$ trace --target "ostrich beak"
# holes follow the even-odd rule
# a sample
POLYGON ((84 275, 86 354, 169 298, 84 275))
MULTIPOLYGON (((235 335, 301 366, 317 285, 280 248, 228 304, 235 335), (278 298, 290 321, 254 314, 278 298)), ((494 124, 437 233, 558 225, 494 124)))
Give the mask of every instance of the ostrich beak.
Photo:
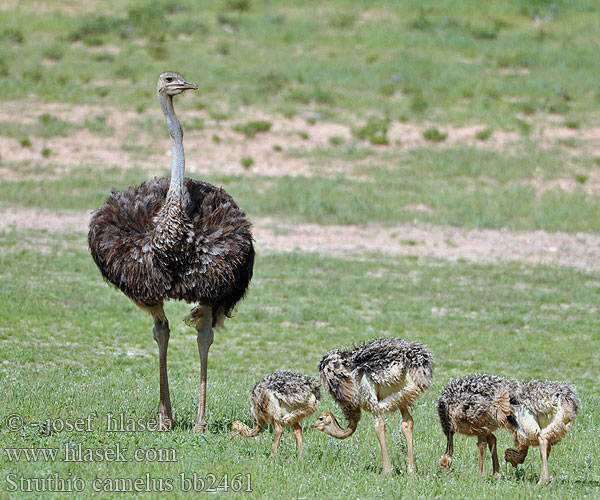
POLYGON ((182 86, 183 89, 185 90, 189 89, 193 90, 197 90, 198 89, 198 85, 195 83, 189 82, 184 80, 182 86))
POLYGON ((176 86, 173 86, 178 90, 182 91, 189 90, 196 90, 198 89, 198 85, 194 83, 183 80, 176 83, 176 86))
POLYGON ((316 423, 317 425, 317 421, 315 420, 310 426, 310 428, 315 428, 317 427, 316 423))

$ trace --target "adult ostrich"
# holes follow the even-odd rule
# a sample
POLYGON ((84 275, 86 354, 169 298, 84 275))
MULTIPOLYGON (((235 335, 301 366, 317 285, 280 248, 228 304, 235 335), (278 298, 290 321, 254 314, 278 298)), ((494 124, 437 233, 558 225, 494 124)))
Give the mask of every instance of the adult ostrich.
POLYGON ((186 324, 196 328, 201 367, 200 395, 194 432, 204 432, 206 427, 205 412, 208 350, 213 341, 213 327, 219 327, 245 293, 252 276, 254 253, 250 223, 244 213, 224 190, 204 182, 184 178, 185 165, 182 127, 173 109, 173 97, 189 89, 196 90, 198 85, 188 82, 176 72, 166 72, 159 75, 157 89, 158 97, 170 134, 172 161, 171 177, 154 179, 123 191, 113 190, 101 208, 92 214, 89 228, 88 241, 92 256, 104 278, 118 288, 136 304, 151 314, 154 321, 153 333, 159 349, 160 394, 158 416, 160 430, 170 430, 172 418, 167 372, 167 351, 170 334, 169 324, 163 309, 164 300, 175 299, 198 304, 185 319, 186 324))

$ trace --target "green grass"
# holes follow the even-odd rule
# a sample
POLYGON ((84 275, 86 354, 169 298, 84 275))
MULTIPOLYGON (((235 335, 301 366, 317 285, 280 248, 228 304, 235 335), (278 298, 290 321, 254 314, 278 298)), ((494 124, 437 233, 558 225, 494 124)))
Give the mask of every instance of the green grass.
POLYGON ((68 122, 52 115, 45 113, 39 116, 37 122, 33 125, 5 121, 0 123, 0 134, 15 137, 20 137, 30 133, 38 137, 48 138, 58 136, 68 136, 76 126, 72 123, 68 122))
POLYGON ((389 142, 387 135, 390 120, 386 118, 380 118, 372 116, 368 119, 366 124, 362 126, 353 128, 352 131, 353 135, 359 139, 363 140, 367 140, 372 144, 377 145, 388 144, 389 142))
POLYGON ((98 114, 93 116, 92 116, 85 119, 84 124, 88 129, 91 133, 102 135, 109 135, 113 133, 113 130, 107 125, 106 115, 102 114, 98 114))
POLYGON ((235 125, 231 128, 236 131, 243 134, 248 138, 254 137, 258 133, 262 133, 267 132, 272 128, 272 123, 268 121, 264 120, 257 120, 255 121, 250 121, 246 123, 242 124, 235 125))
POLYGON ((95 12, 37 11, 32 5, 1 10, 0 21, 5 26, 19 26, 19 30, 5 30, 0 40, 2 46, 0 99, 24 98, 33 94, 44 100, 108 102, 134 108, 152 98, 155 76, 167 66, 179 69, 191 80, 198 80, 206 103, 227 101, 229 105, 254 104, 274 109, 287 109, 295 105, 314 105, 360 113, 377 111, 393 118, 432 119, 443 121, 482 121, 500 128, 514 125, 515 114, 523 111, 573 113, 591 118, 600 98, 600 92, 592 84, 600 57, 594 46, 599 26, 594 1, 556 2, 556 12, 545 24, 535 24, 533 15, 543 16, 550 8, 548 2, 496 1, 483 3, 473 0, 445 1, 424 7, 421 2, 380 2, 376 5, 364 0, 340 0, 326 5, 313 1, 301 3, 279 0, 271 2, 247 2, 247 8, 212 0, 198 4, 188 0, 154 2, 151 6, 138 2, 99 1, 95 12), (118 46, 117 54, 102 47, 118 46), (50 57, 53 66, 41 64, 50 57), (512 70, 528 70, 527 76, 512 70))
MULTIPOLYGON (((4 447, 62 447, 66 442, 104 450, 111 448, 176 450, 177 463, 142 462, 112 463, 97 460, 85 463, 31 461, 14 463, 0 452, 2 471, 33 478, 56 472, 63 477, 81 477, 89 483, 81 498, 90 498, 93 478, 138 477, 172 478, 177 489, 179 474, 251 474, 255 497, 308 498, 341 497, 379 498, 399 489, 411 497, 515 498, 584 498, 596 495, 600 478, 596 467, 600 400, 595 390, 600 363, 597 353, 600 346, 598 315, 590 314, 600 299, 599 278, 572 270, 515 264, 487 265, 374 255, 343 259, 306 254, 260 253, 251 290, 226 329, 218 332, 209 359, 208 434, 201 436, 190 433, 197 399, 199 366, 194 334, 180 320, 189 308, 179 302, 167 305, 172 330, 169 354, 175 429, 169 433, 135 432, 111 433, 106 430, 106 413, 138 419, 154 419, 158 392, 156 347, 152 338, 150 318, 102 281, 87 252, 84 235, 23 232, 5 232, 0 242, 2 290, 0 376, 0 433, 4 447), (435 385, 413 407, 418 475, 413 479, 405 476, 405 452, 398 414, 388 416, 388 440, 397 474, 390 478, 380 477, 379 453, 370 417, 366 414, 355 436, 342 442, 305 428, 305 458, 297 462, 291 434, 286 430, 276 459, 267 460, 272 434, 268 429, 252 440, 228 440, 230 423, 235 419, 250 420, 247 395, 253 382, 267 371, 283 367, 313 374, 324 351, 385 334, 426 342, 436 355, 435 385), (504 479, 476 478, 476 441, 458 436, 452 472, 443 474, 436 462, 445 445, 435 410, 435 399, 444 384, 452 377, 473 372, 567 380, 577 386, 584 405, 579 418, 569 435, 553 451, 549 463, 554 482, 543 489, 535 486, 541 463, 533 451, 518 473, 503 464, 504 479), (28 425, 20 432, 8 432, 4 417, 16 412, 28 423, 46 419, 83 418, 96 411, 92 432, 58 431, 44 437, 28 425)), ((498 431, 500 451, 511 443, 508 435, 498 431)), ((340 414, 327 394, 320 405, 340 414)))
POLYGON ((447 133, 441 132, 436 128, 435 127, 427 129, 423 132, 423 138, 431 142, 441 142, 445 141, 447 137, 447 133))
MULTIPOLYGON (((107 413, 148 421, 156 416, 158 393, 157 355, 150 317, 103 281, 87 250, 85 234, 5 229, 0 233, 0 498, 133 498, 135 493, 93 493, 94 479, 153 477, 172 483, 174 497, 183 497, 181 478, 250 474, 254 498, 462 498, 466 499, 595 498, 600 494, 600 398, 596 387, 600 365, 599 273, 516 263, 483 264, 364 253, 346 257, 265 251, 260 240, 251 288, 225 329, 216 333, 209 360, 208 434, 192 434, 199 387, 199 366, 195 335, 181 320, 190 308, 182 303, 166 304, 171 327, 169 370, 174 416, 173 432, 107 432, 107 413), (385 335, 426 342, 435 354, 435 384, 414 406, 417 476, 406 477, 406 452, 398 415, 387 415, 388 442, 396 475, 381 477, 379 449, 370 416, 365 415, 354 437, 340 442, 305 427, 305 458, 298 462, 291 433, 286 429, 278 455, 270 461, 271 428, 249 440, 228 440, 232 420, 251 421, 247 394, 255 381, 269 371, 284 367, 316 375, 318 361, 327 350, 385 335), (475 440, 457 436, 452 470, 445 474, 436 463, 445 446, 434 405, 448 379, 473 372, 568 381, 577 387, 583 403, 576 425, 550 455, 551 485, 536 487, 541 462, 535 449, 517 471, 503 463, 503 479, 478 478, 475 440), (9 461, 5 448, 60 448, 66 443, 104 451, 116 448, 175 451, 177 462, 67 462, 56 460, 9 461), (55 474, 87 481, 84 493, 24 493, 7 491, 9 473, 29 479, 55 474), (55 429, 49 436, 28 424, 47 419, 81 418, 96 412, 90 433, 55 429), (13 413, 24 417, 24 428, 10 432, 6 418, 13 413)), ((154 83, 158 72, 175 68, 201 88, 183 103, 203 115, 183 120, 186 131, 207 129, 214 144, 229 144, 229 126, 247 138, 269 131, 278 114, 312 125, 324 120, 348 125, 354 137, 318 136, 317 128, 295 129, 303 144, 292 149, 284 136, 271 148, 276 161, 300 160, 321 167, 304 176, 261 176, 261 155, 245 149, 238 161, 246 170, 240 175, 195 176, 224 187, 251 217, 323 224, 422 223, 498 229, 600 232, 600 198, 593 188, 600 159, 588 156, 589 142, 568 137, 549 145, 534 142, 547 113, 561 114, 555 125, 582 130, 597 126, 599 52, 596 41, 600 26, 596 3, 536 0, 407 2, 350 0, 292 2, 288 0, 162 0, 155 2, 100 0, 89 13, 81 3, 50 0, 44 3, 22 1, 0 10, 0 53, 0 99, 97 104, 97 108, 76 124, 45 112, 29 123, 2 120, 0 130, 24 156, 39 150, 38 159, 11 162, 0 156, 0 198, 3 210, 90 211, 101 205, 110 189, 140 184, 149 174, 140 166, 93 168, 85 164, 70 168, 52 137, 67 137, 83 127, 107 142, 114 136, 124 152, 137 158, 157 152, 139 138, 145 133, 167 148, 164 120, 158 115, 139 115, 122 130, 112 130, 108 117, 122 108, 142 112, 156 105, 154 83), (480 124, 475 148, 449 144, 408 149, 389 143, 388 130, 397 120, 423 124, 437 131, 468 123, 480 124), (506 131, 518 131, 522 138, 502 151, 487 151, 485 141, 506 131), (545 181, 575 179, 575 190, 538 189, 545 181), (324 175, 331 163, 337 173, 324 175)), ((499 451, 512 444, 508 434, 498 431, 499 451)), ((320 407, 342 414, 326 393, 320 407)), ((165 498, 156 490, 136 496, 165 498)), ((418 241, 398 239, 418 250, 418 241)), ((220 490, 216 499, 232 495, 220 490)))
MULTIPOLYGON (((200 176, 205 180, 225 187, 251 216, 275 215, 298 221, 307 221, 325 224, 360 224, 376 221, 391 223, 398 221, 417 221, 466 227, 501 228, 576 232, 581 231, 600 232, 600 197, 577 188, 572 193, 556 188, 539 194, 526 181, 535 178, 551 180, 565 175, 565 156, 526 144, 524 149, 510 155, 461 147, 438 150, 422 148, 398 154, 356 150, 352 147, 310 151, 297 151, 299 155, 310 155, 322 162, 328 157, 359 160, 364 157, 352 170, 358 175, 367 176, 367 180, 353 179, 341 174, 332 176, 285 176, 269 177, 256 174, 249 176, 200 176), (421 203, 431 208, 431 213, 417 213, 404 207, 421 203)), ((69 177, 52 179, 40 183, 35 179, 7 181, 0 184, 0 197, 4 202, 18 206, 63 210, 93 210, 101 205, 111 186, 119 188, 138 184, 148 177, 144 171, 134 168, 122 171, 117 168, 104 169, 102 178, 95 169, 79 167, 69 177)), ((597 167, 587 158, 572 158, 566 175, 573 178, 597 167)), ((18 174, 23 172, 23 164, 4 166, 18 174)))
POLYGON ((241 165, 246 169, 248 169, 254 164, 254 160, 252 157, 246 156, 244 157, 242 157, 240 161, 241 165))
POLYGON ((475 134, 476 138, 480 141, 485 141, 491 137, 493 133, 493 129, 489 128, 485 128, 485 129, 480 130, 475 134))

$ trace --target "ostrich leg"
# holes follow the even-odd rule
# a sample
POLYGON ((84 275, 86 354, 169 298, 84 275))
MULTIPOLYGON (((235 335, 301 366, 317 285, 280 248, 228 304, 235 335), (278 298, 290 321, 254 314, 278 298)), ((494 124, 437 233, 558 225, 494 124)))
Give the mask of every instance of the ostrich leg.
POLYGON ((549 475, 548 466, 547 462, 550 451, 551 446, 546 439, 539 439, 539 447, 542 464, 542 468, 541 473, 538 484, 544 484, 549 482, 549 475))
POLYGON ((484 471, 485 461, 485 456, 487 445, 487 440, 485 435, 478 435, 478 441, 477 445, 478 449, 478 459, 479 457, 478 466, 478 475, 482 475, 484 471))
POLYGON ((297 444, 297 450, 298 458, 302 457, 303 451, 302 429, 301 424, 297 423, 294 426, 293 430, 293 434, 297 444))
MULTIPOLYGON (((209 306, 203 306, 201 310, 202 317, 197 321, 195 325, 198 333, 197 340, 200 358, 201 368, 200 394, 196 422, 194 428, 194 432, 205 432, 206 428, 205 410, 206 404, 207 361, 208 359, 208 352, 214 338, 212 327, 212 308, 209 306)), ((194 310, 190 316, 194 316, 194 310)))
POLYGON ((150 311, 153 316, 154 320, 153 336, 158 345, 159 353, 159 382, 160 388, 158 416, 159 431, 165 431, 170 429, 172 424, 172 417, 170 397, 168 384, 167 365, 167 352, 170 335, 170 331, 168 321, 164 313, 162 306, 158 306, 150 311))
POLYGON ((378 416, 374 416, 374 424, 376 433, 380 446, 382 455, 383 473, 386 474, 391 474, 393 470, 386 443, 385 432, 385 423, 383 419, 380 415, 376 415, 378 416))
POLYGON ((413 427, 414 425, 412 417, 406 408, 402 408, 401 411, 403 420, 401 425, 401 429, 403 434, 405 438, 407 449, 407 457, 408 465, 407 467, 408 473, 415 473, 415 465, 413 443, 413 427))
POLYGON ((501 471, 498 459, 497 450, 497 440, 493 434, 489 434, 486 438, 490 452, 492 456, 493 470, 493 475, 496 477, 501 477, 501 471))
POLYGON ((447 443, 446 450, 439 460, 439 465, 447 470, 449 468, 452 462, 453 448, 453 437, 454 433, 450 431, 447 435, 447 443))
POLYGON ((269 456, 269 458, 273 458, 273 457, 277 450, 279 445, 280 439, 283 431, 283 427, 280 423, 275 423, 274 426, 274 438, 272 448, 272 450, 269 456))

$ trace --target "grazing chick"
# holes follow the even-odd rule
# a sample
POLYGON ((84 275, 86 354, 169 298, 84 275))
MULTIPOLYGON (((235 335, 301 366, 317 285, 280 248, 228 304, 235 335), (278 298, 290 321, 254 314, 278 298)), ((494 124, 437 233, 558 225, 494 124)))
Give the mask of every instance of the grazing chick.
POLYGON ((433 361, 431 353, 425 345, 396 338, 380 338, 362 344, 353 348, 332 350, 323 357, 319 366, 322 381, 336 402, 341 408, 348 422, 348 427, 343 429, 331 412, 325 410, 311 426, 339 439, 347 438, 353 434, 361 417, 361 409, 373 414, 376 434, 381 448, 384 473, 392 473, 392 466, 385 439, 385 423, 382 417, 383 413, 401 410, 403 420, 401 429, 406 440, 409 472, 414 472, 415 468, 412 436, 413 420, 407 408, 432 384, 433 361))
POLYGON ((272 424, 274 428, 274 437, 272 449, 269 459, 277 450, 284 426, 293 426, 293 433, 296 440, 299 458, 302 454, 302 429, 299 423, 300 420, 311 415, 316 412, 320 395, 319 387, 321 383, 315 378, 290 371, 278 370, 267 375, 253 386, 250 396, 254 425, 252 429, 240 421, 233 421, 231 439, 240 434, 244 437, 255 437, 265 424, 272 424))
POLYGON ((538 484, 549 482, 549 477, 547 461, 551 447, 562 439, 574 424, 576 415, 580 408, 580 402, 574 388, 566 383, 536 380, 521 382, 517 396, 519 403, 515 415, 518 427, 512 429, 517 449, 508 448, 505 452, 505 460, 509 462, 515 467, 524 462, 529 446, 539 446, 542 463, 542 470, 538 484))
POLYGON ((512 429, 515 422, 511 407, 516 402, 513 395, 517 391, 518 381, 484 374, 474 374, 464 378, 451 380, 440 394, 438 401, 438 412, 442 428, 447 438, 447 445, 445 453, 441 456, 439 463, 441 467, 448 469, 452 463, 453 445, 453 435, 457 432, 462 434, 478 436, 479 464, 479 474, 483 474, 485 458, 486 444, 489 448, 492 458, 494 476, 499 477, 501 473, 497 454, 496 439, 493 433, 499 427, 512 429))

